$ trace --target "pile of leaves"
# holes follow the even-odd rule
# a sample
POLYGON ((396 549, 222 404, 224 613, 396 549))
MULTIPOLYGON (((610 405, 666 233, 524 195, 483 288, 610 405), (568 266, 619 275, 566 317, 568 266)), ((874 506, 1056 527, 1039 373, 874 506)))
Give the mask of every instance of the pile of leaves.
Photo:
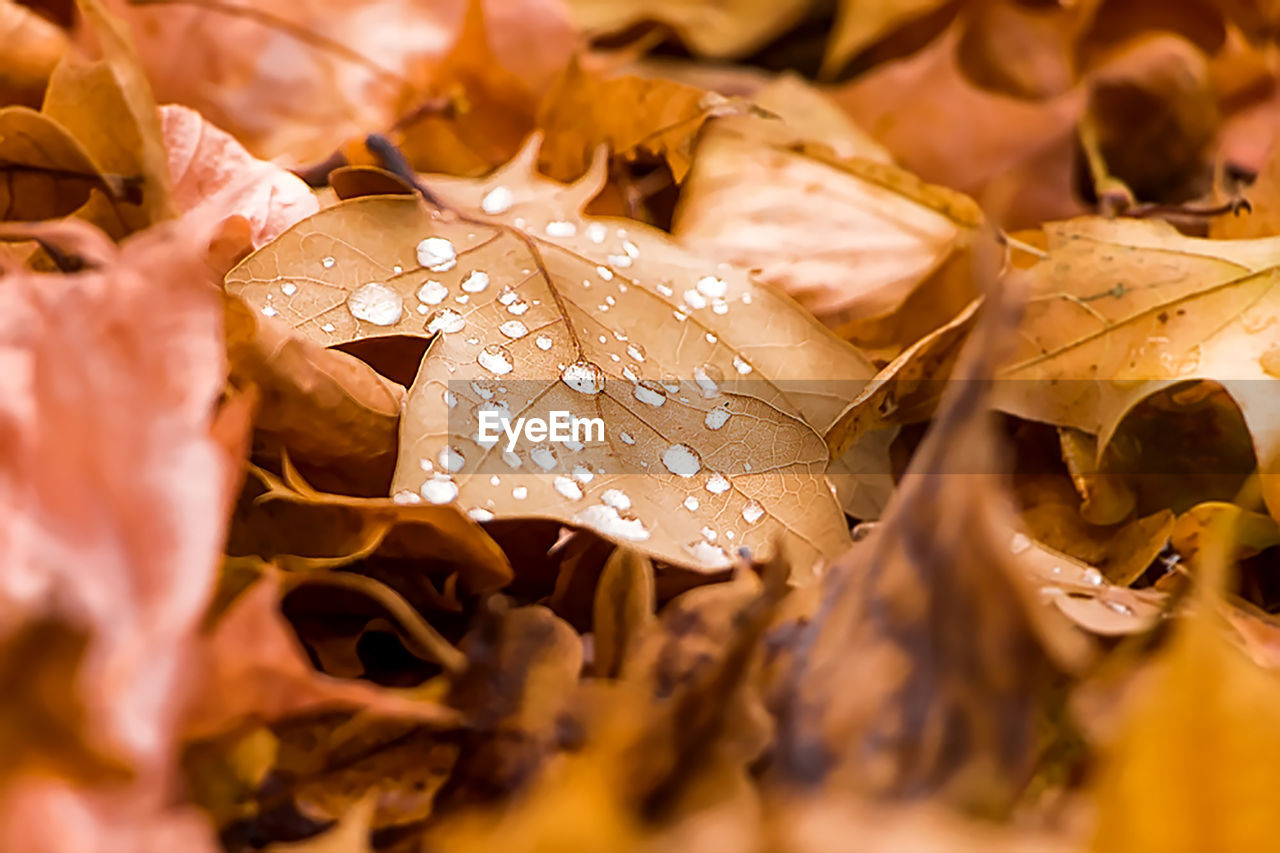
POLYGON ((0 0, 0 849, 18 851, 832 850, 1265 850, 1280 844, 1280 537, 1280 18, 1272 5, 1216 0, 839 0, 263 0, 0 0), (518 448, 483 440, 474 419, 539 406, 602 418, 606 439, 518 448))

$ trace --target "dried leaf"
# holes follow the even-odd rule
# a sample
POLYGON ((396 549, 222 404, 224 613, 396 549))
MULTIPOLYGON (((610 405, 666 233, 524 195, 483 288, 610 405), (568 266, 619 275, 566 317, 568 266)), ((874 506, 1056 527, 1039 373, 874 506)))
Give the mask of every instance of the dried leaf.
POLYGON ((836 17, 823 59, 823 72, 829 76, 837 72, 858 53, 895 29, 916 19, 923 18, 945 5, 945 0, 840 0, 836 17))
POLYGON ((941 187, 927 185, 897 167, 867 160, 840 160, 815 147, 796 142, 783 128, 756 120, 717 120, 700 138, 692 171, 673 224, 673 234, 689 248, 757 271, 764 280, 781 288, 830 325, 839 325, 847 317, 881 316, 895 310, 913 289, 970 241, 982 215, 970 199, 941 187))
POLYGON ((744 57, 799 21, 808 7, 808 0, 783 0, 779 2, 763 2, 759 0, 721 0, 715 3, 691 2, 684 0, 659 0, 652 2, 605 0, 569 0, 568 4, 576 24, 589 35, 621 32, 641 22, 656 21, 670 26, 692 51, 703 56, 722 58, 744 57))
POLYGON ((645 631, 652 619, 654 609, 653 568, 649 559, 627 547, 618 547, 608 561, 596 588, 593 627, 593 670, 598 677, 616 677, 621 673, 637 640, 645 631))
POLYGON ((851 384, 870 374, 863 360, 785 300, 736 272, 706 265, 644 226, 583 219, 576 211, 595 185, 590 179, 571 187, 534 181, 527 156, 483 182, 432 178, 430 188, 452 205, 483 218, 484 199, 496 190, 511 206, 487 218, 450 223, 409 198, 373 197, 344 202, 304 221, 230 273, 227 287, 267 314, 275 310, 275 292, 293 288, 282 318, 322 341, 351 340, 375 333, 437 334, 411 389, 401 427, 401 453, 392 490, 445 504, 455 500, 480 518, 534 516, 587 526, 672 563, 718 569, 728 564, 727 552, 703 527, 729 547, 767 548, 778 535, 797 546, 799 572, 847 542, 843 519, 824 479, 828 453, 820 435, 833 424, 845 383, 813 383, 814 376, 837 376, 851 384), (536 399, 538 409, 601 417, 615 434, 583 451, 537 452, 514 465, 493 442, 480 445, 474 413, 504 386, 507 412, 520 412, 536 399), (775 431, 775 444, 742 454, 746 433, 758 431, 763 420, 775 431), (674 376, 684 385, 668 391, 656 383, 674 376), (761 322, 771 330, 767 345, 753 332, 761 322), (779 340, 803 342, 801 350, 784 351, 779 340), (668 514, 662 509, 681 502, 688 512, 668 514), (713 519, 740 518, 723 529, 713 519))
POLYGON ((159 109, 175 203, 183 212, 210 210, 209 217, 239 215, 249 220, 253 247, 257 248, 273 239, 296 222, 318 211, 319 204, 309 188, 300 179, 277 166, 254 158, 230 135, 206 121, 195 111, 176 105, 168 105, 159 109))
POLYGON ((19 104, 34 108, 39 106, 49 75, 67 49, 68 38, 63 30, 40 16, 30 8, 13 0, 0 0, 0 43, 6 44, 6 53, 0 65, 0 104, 19 104))
POLYGON ((4 178, 0 191, 0 219, 32 221, 59 218, 75 211, 87 201, 92 190, 96 188, 115 196, 123 196, 126 184, 121 178, 104 176, 89 155, 70 132, 48 116, 20 106, 0 109, 0 173, 4 178))

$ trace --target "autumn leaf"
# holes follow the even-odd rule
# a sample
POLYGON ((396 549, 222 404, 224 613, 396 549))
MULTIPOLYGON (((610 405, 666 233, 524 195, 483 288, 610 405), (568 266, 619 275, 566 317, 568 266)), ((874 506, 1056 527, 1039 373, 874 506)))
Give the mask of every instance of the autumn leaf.
POLYGON ((38 108, 50 74, 69 45, 67 34, 51 22, 41 17, 33 10, 15 0, 4 0, 0 5, 0 39, 7 45, 6 56, 0 66, 0 103, 22 105, 33 108, 38 108))
POLYGON ((126 181, 120 176, 102 175, 94 161, 71 133, 49 117, 24 107, 17 106, 0 109, 0 172, 6 176, 0 192, 0 204, 5 221, 54 219, 72 213, 88 201, 91 191, 96 188, 121 199, 126 193, 126 181))
POLYGON ((719 119, 704 132, 698 144, 692 171, 673 224, 673 232, 687 247, 757 271, 764 280, 781 288, 829 325, 839 325, 848 317, 880 316, 894 311, 915 287, 969 243, 982 218, 977 208, 967 197, 927 184, 892 166, 866 160, 840 160, 821 150, 798 143, 784 130, 758 121, 719 119))
POLYGON ((727 547, 765 548, 780 534, 802 546, 805 566, 839 549, 846 533, 824 477, 828 454, 820 432, 830 426, 839 398, 831 391, 785 380, 813 376, 805 365, 750 340, 750 317, 766 318, 777 335, 792 335, 829 360, 821 368, 852 381, 869 374, 861 360, 788 303, 737 273, 698 262, 653 232, 633 226, 611 234, 606 222, 583 220, 576 210, 592 193, 591 181, 549 192, 531 180, 526 158, 481 184, 433 179, 431 188, 452 203, 511 226, 465 221, 450 223, 409 198, 360 198, 330 208, 298 226, 228 275, 228 288, 271 316, 280 312, 302 332, 330 342, 386 333, 437 334, 409 394, 401 429, 402 452, 392 491, 439 503, 458 501, 478 519, 527 516, 526 506, 540 506, 535 515, 581 525, 675 563, 718 568, 728 564, 727 547), (478 442, 477 423, 451 414, 489 405, 495 392, 504 394, 494 411, 520 412, 528 405, 605 418, 617 436, 584 450, 525 448, 526 458, 478 442), (751 458, 732 451, 761 421, 772 424, 779 448, 751 458), (354 246, 346 223, 374 222, 373 244, 354 246), (723 394, 717 383, 748 376, 746 394, 723 394), (656 522, 660 507, 675 503, 688 512, 656 522), (738 518, 722 530, 707 523, 716 516, 738 518), (698 336, 673 351, 690 327, 699 329, 698 336))
POLYGON ((655 21, 669 26, 698 54, 719 58, 746 55, 801 19, 808 4, 803 0, 785 0, 781 2, 761 2, 757 0, 731 0, 714 4, 679 0, 660 0, 654 4, 629 0, 614 3, 609 0, 571 0, 568 4, 577 25, 589 35, 613 33, 623 31, 640 22, 655 21))

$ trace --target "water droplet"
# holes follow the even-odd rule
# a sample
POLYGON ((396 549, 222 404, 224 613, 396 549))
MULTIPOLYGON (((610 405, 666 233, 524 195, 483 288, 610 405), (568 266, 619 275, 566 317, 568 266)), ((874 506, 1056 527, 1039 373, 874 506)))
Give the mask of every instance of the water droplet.
POLYGON ((435 504, 444 504, 453 501, 458 496, 458 488, 449 475, 436 474, 422 484, 420 491, 423 497, 429 502, 435 504))
POLYGON ((416 254, 419 264, 433 271, 440 272, 446 271, 456 266, 456 251, 452 243, 448 239, 437 237, 428 237, 417 243, 416 254))
POLYGON ((451 390, 445 389, 442 396, 444 403, 450 408, 456 407, 458 400, 451 390))
POLYGON ((1265 373, 1273 377, 1280 378, 1280 344, 1274 344, 1259 357, 1259 364, 1265 373))
POLYGON ((496 215, 507 211, 515 203, 512 191, 504 185, 498 185, 491 189, 482 199, 481 208, 484 213, 491 215, 496 215))
POLYGON ((713 472, 709 477, 705 485, 706 490, 714 494, 721 494, 727 491, 730 487, 729 481, 721 474, 717 472, 713 472))
POLYGON ((705 340, 709 343, 715 344, 719 339, 713 334, 709 332, 705 334, 705 340))
POLYGON ((518 298, 507 305, 507 312, 515 316, 521 316, 529 310, 530 304, 518 298))
POLYGON ((727 303, 721 299, 714 299, 712 302, 712 312, 718 315, 723 315, 727 313, 728 309, 727 303))
POLYGON ((623 254, 624 255, 611 254, 606 257, 608 261, 615 266, 622 268, 629 268, 632 264, 632 259, 629 255, 623 254))
POLYGON ((270 317, 274 317, 278 315, 278 311, 272 305, 267 305, 261 309, 261 313, 265 316, 270 317))
POLYGON ((519 339, 525 336, 529 332, 524 323, 519 320, 511 320, 503 323, 499 326, 500 332, 507 337, 513 339, 519 339))
POLYGON ((392 269, 394 275, 399 275, 403 273, 403 267, 399 265, 393 265, 392 269))
POLYGON ((1101 586, 1103 583, 1103 577, 1097 568, 1090 567, 1085 569, 1082 575, 1083 582, 1091 586, 1101 586))
POLYGON ((664 296, 668 297, 672 296, 674 292, 671 287, 664 283, 657 284, 657 291, 664 296))
POLYGON ((517 500, 522 500, 526 499, 528 492, 527 486, 517 486, 512 489, 512 497, 517 500))
POLYGON ((295 294, 297 290, 297 286, 291 282, 287 282, 280 287, 284 296, 291 296, 295 294))
POLYGON ((704 420, 704 424, 708 429, 715 430, 719 430, 729 421, 731 414, 727 408, 721 407, 717 407, 707 412, 704 420))
POLYGON ((324 257, 321 262, 323 267, 327 269, 333 268, 336 262, 333 257, 324 257))
POLYGON ((460 470, 465 463, 465 458, 462 453, 455 448, 450 446, 443 447, 437 457, 438 464, 447 471, 452 473, 460 470))
POLYGON ((700 505, 696 497, 688 496, 683 502, 683 506, 690 511, 697 511, 700 505))
POLYGON ((627 432, 624 431, 619 433, 620 438, 624 444, 631 445, 635 445, 635 439, 627 432))
POLYGON ((662 457, 663 464, 670 472, 684 478, 693 477, 701 468, 701 460, 695 451, 683 444, 676 444, 667 448, 662 457))
POLYGON ((422 499, 421 495, 408 489, 404 489, 396 492, 392 497, 393 502, 400 504, 413 504, 420 503, 422 499))
POLYGON ((545 227, 545 231, 548 236, 565 238, 574 236, 577 232, 577 228, 575 224, 569 221, 555 220, 547 223, 545 227))
POLYGON ((553 343, 552 339, 546 335, 539 335, 535 341, 537 347, 543 351, 547 351, 552 347, 553 343))
POLYGON ((620 515, 618 509, 607 505, 592 505, 573 517, 574 522, 582 526, 589 527, 607 536, 630 541, 643 541, 649 538, 650 534, 641 520, 633 518, 625 518, 620 515))
POLYGON ((570 388, 580 393, 593 395, 601 393, 604 387, 605 376, 602 370, 594 364, 585 360, 579 360, 568 365, 563 369, 561 379, 570 388))
POLYGON ((673 311, 673 316, 677 321, 682 322, 686 321, 689 315, 685 312, 680 310, 673 311))
POLYGON ((454 333, 460 331, 465 325, 465 319, 460 313, 448 308, 444 308, 434 311, 428 318, 425 328, 429 333, 454 333))
POLYGON ((714 542, 718 535, 715 530, 707 526, 703 526, 700 531, 701 534, 707 541, 714 542))
POLYGON ((639 250, 637 246, 630 241, 624 240, 622 244, 622 248, 627 255, 633 259, 639 257, 639 250))
POLYGON ((602 244, 607 236, 607 230, 605 226, 599 223, 591 223, 586 228, 586 235, 590 241, 596 244, 602 244))
POLYGON ((512 371, 513 367, 510 352, 501 345, 492 344, 485 347, 477 354, 476 362, 495 375, 504 375, 512 371))
POLYGON ((400 319, 403 309, 401 296, 397 291, 381 283, 370 282, 350 293, 346 302, 349 312, 357 319, 380 326, 391 326, 400 319))
POLYGON ((570 478, 561 475, 554 478, 553 484, 557 492, 564 497, 572 500, 576 500, 581 498, 583 494, 581 487, 570 478))
POLYGON ((544 446, 540 446, 533 449, 530 453, 531 460, 539 467, 546 471, 552 470, 556 466, 557 460, 554 452, 548 447, 544 446))
POLYGON ((336 327, 331 323, 326 323, 321 326, 323 332, 330 333, 334 332, 336 327))
POLYGON ((1024 534, 1019 532, 1014 534, 1011 540, 1010 547, 1010 553, 1014 555, 1020 554, 1028 550, 1031 546, 1031 540, 1024 534))
POLYGON ((624 492, 618 489, 608 489, 601 496, 601 501, 606 505, 619 510, 625 510, 629 509, 631 505, 631 501, 628 495, 624 492))
POLYGON ((434 305, 438 304, 448 296, 448 288, 439 281, 429 280, 418 288, 416 295, 419 301, 429 305, 434 305))
POLYGON ((696 290, 691 289, 685 291, 683 295, 684 302, 692 308, 697 309, 705 308, 707 304, 706 298, 696 290))
POLYGON ((724 549, 705 540, 700 540, 685 546, 686 551, 705 567, 712 568, 725 568, 733 563, 724 549))
POLYGON ((706 276, 698 280, 696 287, 699 292, 703 295, 710 298, 717 298, 724 297, 727 287, 723 280, 713 276, 706 276))
POLYGON ((504 450, 502 457, 503 461, 512 469, 517 469, 522 466, 522 462, 519 456, 513 451, 508 451, 504 450))
POLYGON ((468 514, 475 522, 485 522, 490 521, 494 518, 494 514, 490 511, 481 507, 474 507, 468 510, 468 514))
POLYGON ((462 290, 468 293, 478 293, 483 291, 489 286, 490 281, 488 274, 482 271, 473 271, 462 281, 461 286, 462 290))
POLYGON ((739 356, 735 355, 733 361, 733 365, 739 374, 744 375, 751 373, 753 369, 752 366, 739 356))
POLYGON ((720 389, 717 383, 724 380, 723 374, 718 367, 709 364, 693 368, 693 376, 703 398, 712 399, 721 395, 720 389))
POLYGON ((629 343, 626 350, 629 357, 630 357, 637 362, 644 362, 646 357, 646 351, 644 347, 635 343, 629 343))
POLYGON ((633 395, 637 400, 651 406, 658 407, 662 406, 666 401, 666 396, 661 390, 661 386, 654 382, 646 380, 636 384, 633 388, 633 395))
POLYGON ((1134 611, 1129 606, 1121 602, 1110 600, 1104 600, 1103 604, 1117 614, 1128 616, 1134 616, 1134 611))
POLYGON ((752 524, 759 520, 764 514, 764 508, 758 501, 750 500, 744 506, 742 510, 742 517, 748 524, 752 524))
POLYGON ((748 305, 752 303, 752 294, 749 292, 744 292, 741 297, 741 302, 748 305))

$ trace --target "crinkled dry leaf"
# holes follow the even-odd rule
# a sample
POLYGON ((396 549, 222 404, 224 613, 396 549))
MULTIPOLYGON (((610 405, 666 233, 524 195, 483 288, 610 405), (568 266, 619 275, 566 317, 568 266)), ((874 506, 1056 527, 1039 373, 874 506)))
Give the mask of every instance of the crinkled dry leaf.
POLYGON ((731 269, 708 264, 679 249, 657 232, 637 223, 583 218, 577 211, 597 185, 590 177, 571 187, 535 180, 527 154, 484 182, 431 178, 431 191, 478 219, 450 221, 410 198, 370 197, 343 202, 301 223, 228 274, 228 288, 265 314, 279 315, 302 333, 329 343, 377 334, 437 334, 412 387, 401 425, 401 452, 392 491, 446 504, 455 500, 477 518, 533 516, 586 526, 675 564, 722 568, 732 547, 766 550, 779 535, 796 547, 798 573, 847 543, 844 520, 824 478, 828 454, 821 436, 831 427, 847 393, 872 374, 864 360, 784 298, 731 269), (479 411, 520 414, 530 407, 604 419, 605 440, 578 447, 526 447, 510 452, 477 434, 479 411), (755 439, 764 429, 773 437, 767 444, 755 439))
POLYGON ((847 317, 879 316, 894 311, 914 288, 969 242, 981 221, 981 213, 969 198, 938 186, 930 186, 892 165, 862 159, 840 160, 817 147, 803 145, 779 125, 754 119, 720 119, 711 124, 699 139, 692 170, 673 224, 673 234, 688 248, 757 271, 767 283, 778 286, 830 325, 839 325, 847 317))
MULTIPOLYGON (((1034 294, 1022 327, 1021 341, 998 383, 997 405, 1020 416, 1081 429, 1099 436, 1099 447, 1105 447, 1123 418, 1137 403, 1164 388, 1199 378, 1220 383, 1238 405, 1251 432, 1260 470, 1269 476, 1280 469, 1280 415, 1272 383, 1280 372, 1280 356, 1269 330, 1280 316, 1277 282, 1280 244, 1273 240, 1214 241, 1184 237, 1164 223, 1083 219, 1046 226, 1049 256, 1032 270, 1034 294)), ((1280 482, 1265 475, 1262 490, 1273 515, 1280 511, 1280 482)))

